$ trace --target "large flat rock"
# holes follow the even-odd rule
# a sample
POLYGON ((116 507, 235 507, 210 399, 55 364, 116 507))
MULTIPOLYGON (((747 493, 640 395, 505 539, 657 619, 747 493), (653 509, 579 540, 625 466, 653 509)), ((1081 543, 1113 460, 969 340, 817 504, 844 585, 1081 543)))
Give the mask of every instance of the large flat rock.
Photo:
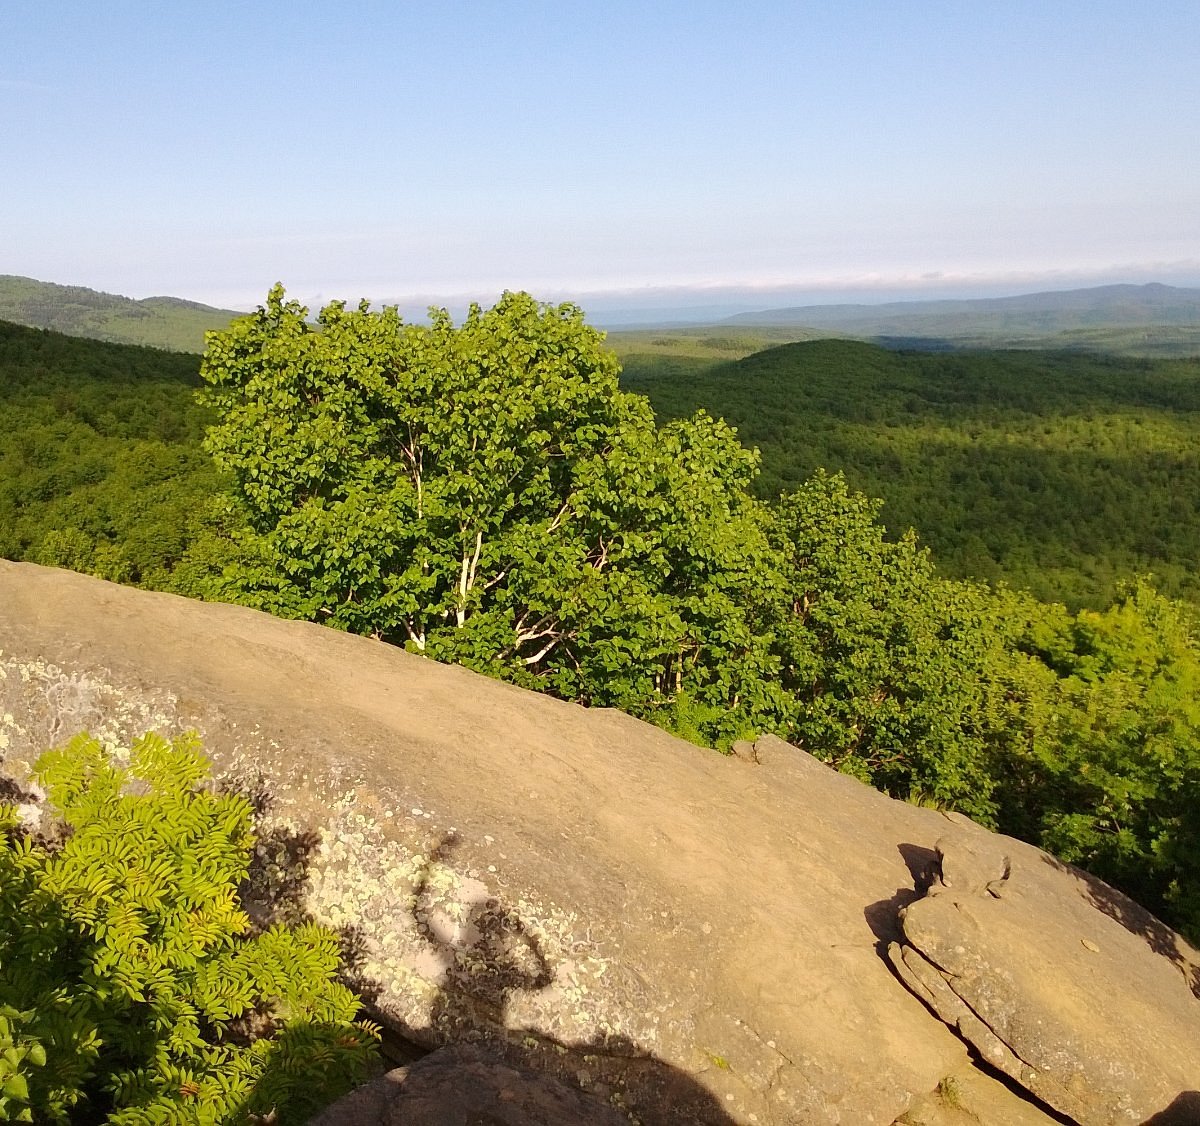
MULTIPOLYGON (((123 588, 71 573, 0 561, 0 750, 15 776, 45 747, 85 727, 118 745, 149 726, 168 732, 198 727, 221 774, 270 795, 263 823, 262 892, 293 894, 297 908, 345 932, 357 982, 390 1027, 429 1047, 478 1039, 515 1066, 542 1069, 649 1122, 887 1124, 913 1107, 928 1113, 951 1078, 984 1123, 1052 1121, 973 1064, 963 1040, 897 979, 884 954, 901 937, 898 919, 952 823, 938 813, 891 800, 774 739, 759 740, 755 762, 705 751, 616 712, 585 710, 359 638, 246 610, 123 588)), ((1076 878, 1058 871, 1053 895, 1079 896, 1076 878)))

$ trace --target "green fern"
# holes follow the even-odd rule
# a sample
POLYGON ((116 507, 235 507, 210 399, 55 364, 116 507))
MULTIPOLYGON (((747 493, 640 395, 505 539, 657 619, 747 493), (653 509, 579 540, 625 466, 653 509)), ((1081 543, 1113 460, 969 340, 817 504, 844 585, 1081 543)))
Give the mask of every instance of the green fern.
POLYGON ((148 1123, 228 1123, 274 1112, 278 1122, 301 1121, 365 1076, 372 1064, 377 1028, 356 1018, 359 1001, 337 981, 338 936, 313 924, 253 934, 236 892, 248 872, 253 843, 251 806, 244 798, 207 789, 209 770, 195 735, 173 741, 149 733, 133 744, 127 770, 114 764, 96 740, 84 734, 39 758, 34 775, 69 832, 57 849, 35 843, 21 832, 14 808, 0 805, 0 1121, 148 1123), (251 1037, 241 1030, 250 1017, 267 1034, 251 1037))

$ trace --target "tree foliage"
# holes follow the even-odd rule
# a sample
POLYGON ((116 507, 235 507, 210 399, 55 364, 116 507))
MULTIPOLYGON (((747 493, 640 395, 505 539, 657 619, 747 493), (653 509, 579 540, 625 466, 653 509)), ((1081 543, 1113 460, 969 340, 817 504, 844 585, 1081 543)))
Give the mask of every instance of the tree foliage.
POLYGON ((994 641, 979 628, 985 595, 977 589, 938 579, 930 557, 911 533, 892 543, 878 520, 880 504, 850 490, 842 476, 819 473, 797 491, 783 496, 776 510, 775 537, 782 561, 787 601, 775 630, 781 682, 794 706, 784 736, 834 765, 897 795, 949 804, 990 823, 994 815, 987 709, 994 641))
POLYGON ((371 1062, 374 1029, 354 1021, 359 1002, 334 977, 340 956, 337 936, 314 925, 254 933, 238 902, 238 886, 247 874, 253 839, 248 801, 206 788, 207 766, 193 737, 170 742, 150 733, 134 743, 127 768, 113 764, 97 741, 84 735, 41 757, 34 770, 51 810, 61 816, 65 840, 50 846, 22 833, 14 806, 0 806, 0 1120, 50 1122, 235 1122, 274 1112, 281 1121, 301 1121, 364 1075, 371 1062))
POLYGON ((1115 604, 1103 612, 1084 611, 1072 616, 1049 607, 1031 621, 1019 641, 1035 658, 1042 675, 1029 694, 1024 751, 1020 752, 1006 798, 1005 825, 1069 861, 1089 869, 1165 915, 1193 935, 1200 935, 1200 826, 1193 815, 1200 792, 1200 643, 1191 611, 1159 595, 1144 581, 1129 584, 1115 604))
POLYGON ((474 308, 459 328, 438 311, 429 326, 405 325, 394 310, 327 306, 315 327, 277 287, 258 314, 211 338, 202 371, 217 420, 206 443, 234 483, 234 501, 246 524, 234 538, 239 561, 223 570, 221 593, 272 611, 376 636, 575 699, 645 709, 667 684, 679 687, 701 652, 747 631, 730 587, 761 540, 746 487, 757 463, 726 425, 702 413, 659 429, 645 400, 619 390, 616 361, 574 306, 540 306, 525 294, 508 294, 490 311, 474 308))

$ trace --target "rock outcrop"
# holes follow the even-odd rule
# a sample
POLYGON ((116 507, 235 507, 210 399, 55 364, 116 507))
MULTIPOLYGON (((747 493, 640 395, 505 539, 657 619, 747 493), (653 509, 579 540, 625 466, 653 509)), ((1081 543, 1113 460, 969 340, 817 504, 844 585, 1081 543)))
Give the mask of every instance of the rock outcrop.
MULTIPOLYGON (((1082 1126, 1142 1123, 1161 1111, 1200 1078, 1200 1039, 1197 1035, 1196 969, 1191 953, 1168 929, 1124 896, 1096 880, 1058 864, 1044 852, 978 830, 966 823, 937 842, 937 871, 925 895, 901 911, 904 939, 889 946, 889 956, 900 977, 942 1018, 974 1046, 982 1058, 1082 1126), (1079 894, 1063 894, 1073 880, 1079 894), (1147 941, 1159 952, 1147 957, 1147 941)), ((1193 1115, 1177 1121, 1200 1121, 1193 1115)))
MULTIPOLYGON (((390 1030, 427 1049, 477 1042, 513 1073, 540 1072, 643 1122, 873 1124, 971 1121, 1017 1126, 1061 1120, 975 1061, 966 1039, 933 1014, 926 963, 1015 1057, 1042 1073, 1050 1066, 958 980, 941 942, 959 946, 943 922, 923 924, 952 900, 926 893, 931 877, 964 854, 956 843, 938 864, 937 844, 952 834, 986 858, 998 839, 1020 889, 1023 871, 1037 872, 1024 918, 998 922, 1011 952, 1025 939, 1031 965, 1049 917, 1074 920, 1080 957, 1153 965, 1146 979, 1200 977, 1196 952, 1096 905, 1096 885, 1029 848, 932 811, 893 801, 775 739, 760 739, 743 758, 707 752, 616 712, 582 709, 359 638, 246 610, 137 591, 60 571, 0 562, 0 757, 18 780, 39 751, 85 727, 117 745, 146 729, 199 729, 223 779, 253 789, 262 813, 255 899, 264 916, 307 913, 344 932, 351 976, 390 1030), (886 954, 895 942, 900 971, 916 995, 893 972, 886 954)), ((1200 1090, 1186 1063, 1153 1086, 1157 1114, 1200 1090)), ((1200 1004, 1188 992, 1161 1027, 1200 1043, 1200 1004)), ((1148 998, 1131 1033, 1156 1044, 1155 1000, 1148 998)), ((997 878, 985 860, 979 900, 997 878)))

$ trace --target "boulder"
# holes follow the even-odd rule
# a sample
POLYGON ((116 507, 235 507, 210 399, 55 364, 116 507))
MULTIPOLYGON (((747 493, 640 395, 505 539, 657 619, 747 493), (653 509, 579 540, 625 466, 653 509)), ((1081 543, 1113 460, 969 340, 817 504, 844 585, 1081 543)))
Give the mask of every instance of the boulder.
MULTIPOLYGON (((617 712, 588 709, 537 695, 365 639, 254 612, 121 587, 62 571, 0 561, 0 757, 19 785, 38 751, 86 727, 116 747, 145 730, 199 729, 224 783, 249 789, 261 814, 252 903, 263 918, 312 917, 343 932, 349 976, 390 1032, 427 1049, 476 1042, 515 1070, 544 1073, 645 1123, 878 1124, 958 1120, 1027 1126, 1059 1120, 975 1062, 969 1046, 891 971, 888 944, 906 943, 899 912, 923 897, 948 831, 989 835, 937 812, 896 802, 769 736, 733 757, 706 751, 617 712)), ((1105 921, 1078 874, 1041 860, 1039 897, 1105 921)), ((1144 938, 1128 934, 1127 956, 1167 962, 1144 938)), ((1182 945, 1170 972, 1199 964, 1182 945)), ((1026 922, 1030 950, 1041 941, 1037 916, 1026 922)), ((1173 1091, 1156 1111, 1200 1085, 1173 1091)))
POLYGON ((937 842, 937 871, 925 894, 900 912, 904 939, 889 946, 889 956, 900 977, 986 1061, 1082 1126, 1144 1123, 1200 1084, 1200 1006, 1194 993, 1197 980, 1195 956, 1174 934, 1122 894, 1026 845, 989 834, 965 822, 937 842))
POLYGON ((441 1048, 408 1067, 397 1068, 344 1097, 309 1122, 309 1126, 551 1126, 628 1126, 628 1120, 606 1103, 539 1072, 514 1067, 477 1046, 441 1048))

